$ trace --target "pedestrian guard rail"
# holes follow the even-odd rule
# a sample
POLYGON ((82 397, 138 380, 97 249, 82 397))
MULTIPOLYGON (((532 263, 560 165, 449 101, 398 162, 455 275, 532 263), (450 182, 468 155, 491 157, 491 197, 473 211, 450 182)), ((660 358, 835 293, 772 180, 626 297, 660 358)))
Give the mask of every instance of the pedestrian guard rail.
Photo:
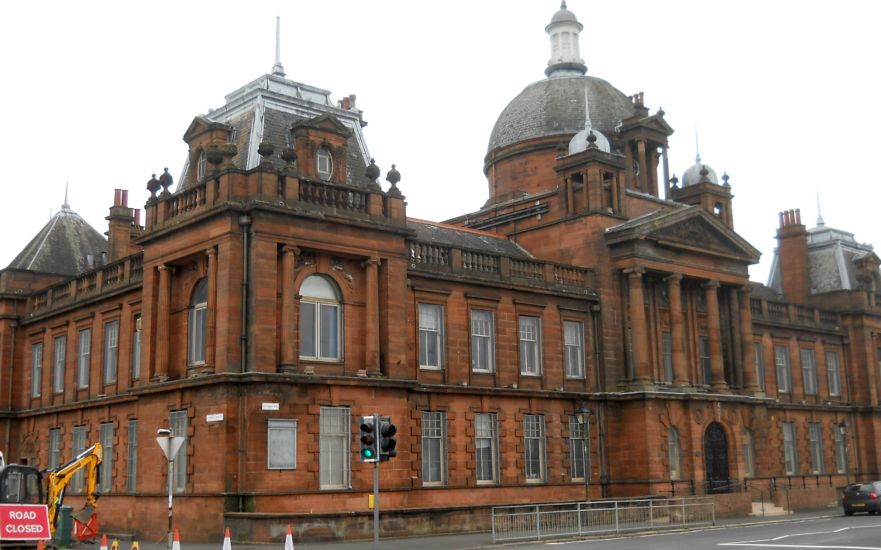
POLYGON ((514 541, 561 539, 575 537, 662 529, 687 528, 715 524, 714 498, 710 497, 681 497, 677 498, 653 498, 618 500, 609 500, 531 505, 498 506, 492 508, 492 534, 494 543, 514 541))

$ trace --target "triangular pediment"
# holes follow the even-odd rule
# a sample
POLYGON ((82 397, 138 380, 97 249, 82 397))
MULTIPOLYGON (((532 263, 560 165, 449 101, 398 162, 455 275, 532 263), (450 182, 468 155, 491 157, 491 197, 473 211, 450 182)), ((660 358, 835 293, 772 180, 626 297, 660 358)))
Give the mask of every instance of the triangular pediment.
POLYGON ((291 129, 295 131, 299 128, 308 128, 324 130, 339 134, 347 137, 352 132, 335 117, 329 114, 323 114, 314 118, 297 122, 292 125, 291 129))
POLYGON ((653 243, 658 247, 676 249, 698 255, 721 256, 744 261, 748 263, 759 262, 760 252, 717 218, 702 208, 694 206, 689 206, 666 211, 658 211, 638 217, 606 231, 607 242, 612 245, 634 240, 653 243))
POLYGON ((226 124, 219 122, 210 120, 202 116, 196 116, 191 123, 184 134, 183 139, 189 143, 192 139, 205 132, 213 130, 224 130, 228 132, 232 129, 226 124))

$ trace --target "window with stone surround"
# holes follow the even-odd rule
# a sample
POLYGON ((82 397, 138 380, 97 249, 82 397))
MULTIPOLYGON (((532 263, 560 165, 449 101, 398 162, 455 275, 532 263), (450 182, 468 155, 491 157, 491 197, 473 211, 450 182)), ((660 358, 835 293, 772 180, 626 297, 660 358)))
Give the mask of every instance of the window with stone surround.
POLYGON ((485 310, 471 309, 471 352, 472 370, 476 372, 483 372, 490 373, 495 371, 494 352, 494 317, 493 312, 485 310))
POLYGON ((525 474, 527 482, 544 482, 547 478, 545 429, 544 416, 528 414, 524 416, 523 424, 524 432, 524 452, 525 474))
POLYGON ((130 419, 128 422, 128 438, 126 468, 126 492, 133 493, 137 490, 137 467, 138 445, 138 419, 130 419))
POLYGON ((316 170, 319 178, 324 181, 330 180, 333 173, 333 158, 330 149, 325 146, 320 146, 316 152, 316 170))
POLYGON ((744 463, 744 472, 746 477, 755 477, 756 473, 755 452, 755 444, 753 434, 751 429, 747 428, 743 430, 743 440, 742 444, 744 463))
POLYGON ((816 363, 814 349, 802 348, 800 351, 800 355, 802 374, 804 395, 817 395, 817 386, 816 363))
POLYGON ((172 433, 172 437, 183 437, 185 438, 177 454, 174 459, 173 484, 173 491, 176 493, 182 493, 186 491, 188 478, 187 474, 188 460, 188 414, 186 410, 170 411, 169 422, 169 427, 172 433))
MULTIPOLYGON (((85 451, 86 447, 86 426, 73 426, 72 437, 72 458, 75 458, 85 451)), ((82 493, 84 484, 84 471, 80 470, 74 474, 71 480, 70 487, 72 492, 77 494, 82 493)))
POLYGON ((423 485, 442 485, 446 483, 447 477, 447 446, 446 442, 447 434, 447 420, 445 412, 435 411, 423 411, 421 427, 422 469, 422 477, 423 485))
POLYGON ((663 382, 670 384, 674 379, 672 349, 672 334, 668 331, 661 332, 662 354, 662 368, 663 382))
POLYGON ((91 341, 92 335, 90 327, 79 331, 78 336, 77 371, 77 389, 83 389, 88 388, 89 383, 91 356, 91 341))
POLYGON ((809 431, 809 442, 811 461, 812 474, 824 474, 823 443, 822 424, 815 422, 808 423, 809 431))
POLYGON ((137 314, 133 320, 132 345, 131 368, 131 380, 134 381, 140 379, 141 373, 141 315, 137 314))
POLYGON ((765 391, 765 373, 764 350, 762 342, 754 342, 755 364, 758 387, 761 391, 765 391))
POLYGON ((782 423, 783 448, 784 468, 785 475, 796 475, 798 472, 798 461, 796 445, 796 428, 794 422, 788 421, 782 423))
POLYGON ((573 481, 584 481, 586 475, 589 476, 590 469, 589 464, 589 446, 587 437, 588 433, 587 424, 581 424, 576 416, 569 416, 569 438, 570 460, 570 476, 573 481))
POLYGON ((681 479, 681 450, 679 433, 676 427, 671 426, 668 431, 667 443, 668 449, 668 467, 669 475, 671 480, 677 480, 681 479))
POLYGON ((57 427, 55 428, 50 428, 48 434, 48 467, 50 470, 58 467, 61 463, 61 429, 57 427))
POLYGON ((418 327, 419 339, 419 368, 437 370, 443 368, 444 336, 444 323, 443 306, 438 304, 419 303, 418 308, 418 317, 419 323, 418 327))
POLYGON ((103 372, 104 384, 111 384, 116 382, 117 376, 119 323, 118 319, 105 323, 104 328, 104 343, 103 372))
POLYGON ((528 375, 541 375, 541 323, 540 318, 531 316, 519 316, 519 336, 520 370, 521 374, 528 375))
POLYGON ((297 425, 297 419, 269 419, 267 425, 267 469, 296 469, 297 465, 296 460, 297 425))
POLYGON ((709 386, 712 382, 712 364, 710 350, 710 344, 709 337, 705 336, 700 336, 698 340, 699 348, 699 354, 702 383, 709 386))
POLYGON ((828 391, 830 397, 840 397, 841 393, 839 358, 837 351, 826 351, 825 355, 827 374, 828 391))
POLYGON ((191 297, 188 318, 188 365, 201 365, 206 362, 207 324, 208 282, 206 277, 202 277, 195 285, 191 297))
POLYGON ((319 457, 320 489, 349 489, 351 471, 349 446, 350 434, 350 409, 346 407, 321 407, 319 423, 320 434, 319 457))
POLYGON ((66 347, 67 339, 65 335, 54 338, 54 345, 53 349, 54 353, 53 370, 53 393, 59 394, 64 392, 64 385, 66 357, 66 347))
POLYGON ((837 473, 846 473, 848 468, 847 463, 847 428, 846 423, 841 422, 834 425, 835 452, 836 466, 837 473))
POLYGON ((585 378, 584 359, 584 327, 583 323, 575 321, 563 321, 564 359, 565 373, 567 378, 585 378))
POLYGON ((342 357, 342 344, 341 340, 342 314, 340 295, 336 285, 323 275, 311 275, 304 280, 300 288, 300 358, 321 361, 339 361, 342 357))
POLYGON ((102 448, 102 460, 99 466, 99 481, 98 488, 103 495, 111 492, 112 486, 113 458, 114 424, 111 422, 102 422, 99 427, 99 438, 102 448))
POLYGON ((476 480, 478 484, 498 484, 498 459, 498 422, 496 413, 475 413, 475 440, 476 462, 475 468, 476 480))
POLYGON ((791 370, 789 354, 789 350, 787 346, 783 345, 774 345, 775 366, 776 370, 778 393, 787 393, 791 392, 791 370))
POLYGON ((43 342, 32 344, 31 351, 31 397, 41 397, 43 351, 43 342))

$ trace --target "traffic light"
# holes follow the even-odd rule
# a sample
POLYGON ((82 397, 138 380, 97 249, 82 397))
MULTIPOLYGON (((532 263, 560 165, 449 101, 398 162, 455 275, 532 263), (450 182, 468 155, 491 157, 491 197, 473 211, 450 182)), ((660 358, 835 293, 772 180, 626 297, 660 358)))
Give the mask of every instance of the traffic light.
POLYGON ((361 461, 371 463, 379 461, 375 423, 376 418, 373 415, 361 417, 360 432, 360 453, 361 461))
POLYGON ((396 456, 396 448, 397 442, 396 438, 397 428, 391 421, 390 417, 386 416, 379 416, 379 456, 381 461, 386 461, 396 456))

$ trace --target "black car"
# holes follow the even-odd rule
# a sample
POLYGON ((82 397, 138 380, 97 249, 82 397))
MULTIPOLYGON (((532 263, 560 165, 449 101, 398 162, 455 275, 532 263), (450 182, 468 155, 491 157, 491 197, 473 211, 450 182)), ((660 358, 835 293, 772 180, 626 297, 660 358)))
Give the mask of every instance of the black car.
POLYGON ((881 493, 881 481, 854 483, 847 486, 843 493, 842 504, 845 515, 849 516, 856 512, 866 512, 871 515, 881 513, 881 499, 878 498, 881 493))

